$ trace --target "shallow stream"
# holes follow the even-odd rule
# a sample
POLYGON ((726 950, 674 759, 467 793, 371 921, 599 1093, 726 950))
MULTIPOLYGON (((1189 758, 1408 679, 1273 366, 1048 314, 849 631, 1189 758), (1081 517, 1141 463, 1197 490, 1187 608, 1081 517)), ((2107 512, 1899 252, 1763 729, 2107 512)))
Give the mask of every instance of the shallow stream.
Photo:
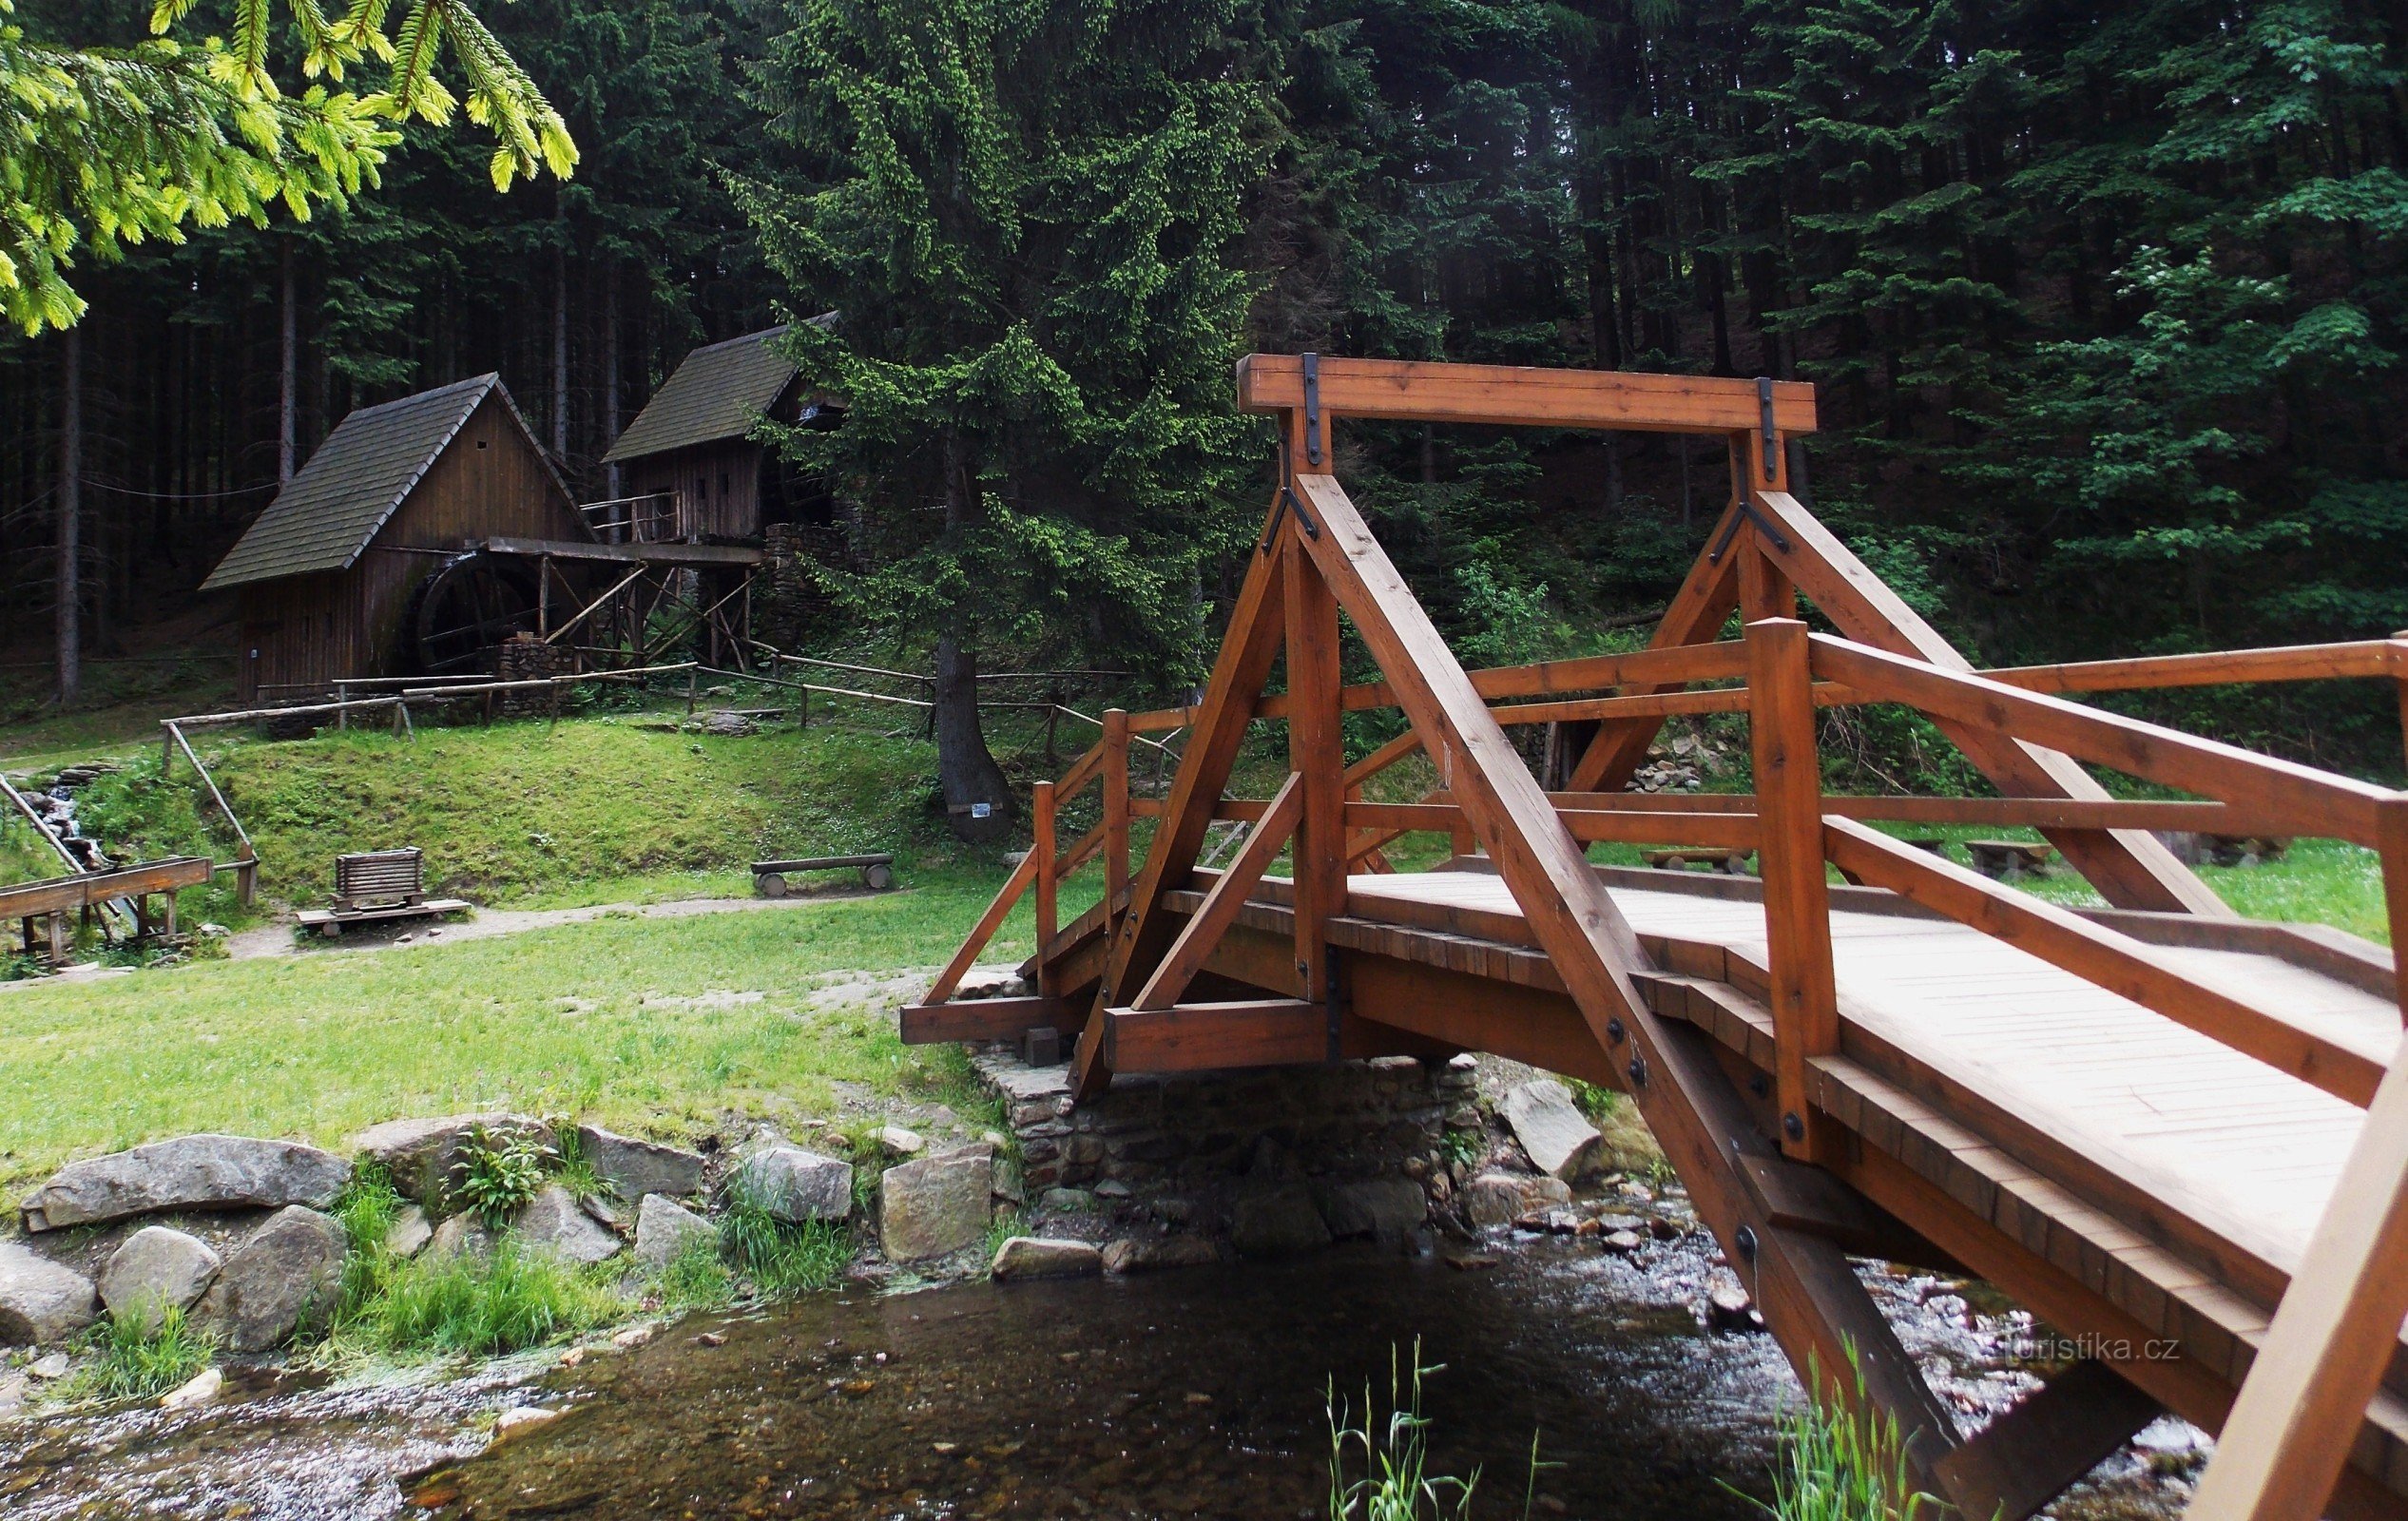
MULTIPOLYGON (((1345 1250, 1281 1265, 1227 1265, 1145 1277, 814 1297, 751 1316, 688 1318, 627 1352, 591 1348, 573 1368, 526 1362, 466 1382, 261 1388, 210 1411, 172 1416, 153 1410, 0 1425, 0 1511, 30 1521, 71 1516, 792 1516, 832 1518, 1304 1517, 1328 1513, 1327 1379, 1359 1415, 1366 1379, 1384 1405, 1392 1354, 1445 1366, 1425 1384, 1434 1473, 1482 1473, 1474 1516, 1531 1515, 1693 1521, 1763 1514, 1742 1492, 1765 1493, 1776 1410, 1801 1396, 1770 1337, 1704 1332, 1693 1313, 1715 1268, 1703 1237, 1622 1259, 1571 1240, 1530 1241, 1474 1268, 1345 1250), (486 1448, 492 1412, 525 1403, 564 1414, 486 1448)), ((1928 1279, 1875 1281, 1904 1318, 1908 1343, 1961 1409, 1994 1407, 2021 1384, 1994 1365, 2021 1320, 1977 1314, 1928 1279)), ((2090 1517, 2155 1515, 2162 1501, 2127 1461, 2125 1478, 2080 1508, 2090 1517)))

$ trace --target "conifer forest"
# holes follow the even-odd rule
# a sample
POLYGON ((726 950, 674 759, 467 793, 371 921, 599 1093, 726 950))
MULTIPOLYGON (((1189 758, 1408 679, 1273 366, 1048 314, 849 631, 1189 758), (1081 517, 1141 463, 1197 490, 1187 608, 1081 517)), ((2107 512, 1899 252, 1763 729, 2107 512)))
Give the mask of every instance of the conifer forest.
MULTIPOLYGON (((2377 0, 513 0, 477 12, 572 139, 574 159, 507 173, 485 128, 407 120, 356 181, 175 236, 81 241, 59 258, 80 321, 13 320, 0 347, 0 640, 12 661, 48 663, 64 610, 90 659, 148 649, 162 626, 200 630, 198 582, 335 423, 352 408, 495 370, 582 500, 613 494, 604 451, 690 348, 827 313, 790 340, 811 384, 846 399, 843 426, 784 433, 788 461, 830 483, 845 545, 826 568, 830 648, 1137 671, 1167 692, 1200 678, 1269 495, 1268 427, 1233 410, 1231 364, 1249 350, 1810 379, 1822 428, 1793 451, 1790 479, 1868 564, 1977 661, 2001 663, 2381 636, 2408 626, 2408 18, 2377 0)), ((1338 467, 1466 664, 1503 664, 1644 635, 1727 497, 1722 453, 1682 438, 1360 424, 1343 430, 1338 467)), ((2390 695, 2313 685, 2175 694, 2184 722, 2329 763, 2398 770, 2390 695)), ((153 15, 134 0, 17 0, 10 46, 139 51, 153 15)), ((312 44, 300 10, 275 9, 266 67, 299 99, 312 44)), ((200 0, 177 32, 241 34, 255 7, 200 0)))

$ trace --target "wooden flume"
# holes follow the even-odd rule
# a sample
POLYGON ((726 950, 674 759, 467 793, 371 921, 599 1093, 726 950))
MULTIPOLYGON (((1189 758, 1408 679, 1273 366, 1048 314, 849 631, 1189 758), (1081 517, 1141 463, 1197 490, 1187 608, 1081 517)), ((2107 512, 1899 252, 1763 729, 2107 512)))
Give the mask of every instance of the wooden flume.
POLYGON ((1077 1030, 1074 1074, 1082 1097, 1122 1073, 1185 1071, 1485 1049, 1629 1093, 1793 1363, 1826 1400, 1865 1398, 1898 1420, 1917 1482, 1966 1517, 2028 1516, 2163 1410, 2226 1434, 2191 1512, 2211 1519, 2408 1513, 2408 1105, 2398 967, 2390 952, 2328 929, 2239 921, 2150 830, 2329 836, 2379 853, 2395 945, 2408 937, 2408 796, 2096 709, 2054 694, 2233 682, 2369 678, 2408 684, 2408 639, 1975 672, 1786 491, 1787 440, 1815 426, 1810 387, 1734 380, 1254 355, 1239 365, 1240 406, 1279 418, 1283 473, 1203 701, 1191 708, 1105 716, 1105 738, 1036 798, 1038 841, 923 1001, 903 1012, 907 1041, 1009 1039, 1040 1025, 1077 1030), (1454 658, 1328 467, 1339 416, 1722 433, 1731 461, 1732 497, 1647 651, 1467 673, 1454 658), (1975 1434, 1963 1433, 1856 1278, 1851 1255, 1939 1265, 1987 1278, 2066 1335, 2081 1355, 2037 1393, 1975 1434), (1998 788, 1998 799, 1845 798, 1822 791, 1816 710, 1878 703, 1926 714, 1998 788), (2074 912, 2012 891, 1867 827, 1868 818, 2040 828, 2111 906, 2074 912), (1748 713, 1758 791, 1743 797, 1625 792, 1666 716, 1705 710, 1748 713), (954 997, 1020 895, 1041 903, 1034 997, 954 997), (1756 852, 1760 879, 1590 865, 1594 839, 1756 852), (1511 724, 1594 722, 1564 791, 1545 792, 1507 736, 1511 724), (1289 777, 1268 800, 1223 797, 1240 743, 1254 722, 1286 724, 1289 777), (1130 736, 1190 729, 1166 798, 1129 796, 1130 736), (1373 707, 1400 710, 1408 731, 1347 765, 1338 718, 1373 707), (1458 855, 1439 871, 1395 873, 1381 847, 1416 830, 1454 836, 1458 855), (1417 801, 1367 800, 1365 783, 1416 753, 1438 780, 1417 801), (1067 926, 1050 923, 1061 879, 1100 857, 1103 899, 1067 926), (1054 816, 1091 784, 1103 787, 1103 823, 1062 849, 1054 816), (1377 663, 1378 681, 1343 685, 1336 663, 1340 611, 1377 663), (2092 778, 2092 764, 2195 796, 2193 800, 2116 800, 2092 778), (1245 842, 1219 872, 1198 860, 1215 820, 1243 821, 1245 842), (1840 632, 1816 635, 1795 617, 1801 591, 1840 632), (1131 819, 1151 818, 1152 841, 1132 875, 1131 819), (1286 690, 1262 689, 1284 654, 1286 690))

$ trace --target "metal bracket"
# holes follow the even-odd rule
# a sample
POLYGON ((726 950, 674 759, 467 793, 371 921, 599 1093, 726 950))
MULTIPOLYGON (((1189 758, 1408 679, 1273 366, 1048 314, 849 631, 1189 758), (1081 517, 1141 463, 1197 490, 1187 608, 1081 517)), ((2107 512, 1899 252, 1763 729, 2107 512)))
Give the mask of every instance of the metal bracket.
POLYGON ((1320 414, 1319 375, 1319 355, 1313 351, 1300 355, 1306 456, 1309 463, 1318 467, 1323 463, 1320 423, 1320 414))
POLYGON ((1758 510, 1750 497, 1740 502, 1740 515, 1734 517, 1707 553, 1708 565, 1718 564, 1736 537, 1743 521, 1751 524, 1782 553, 1792 552, 1793 545, 1777 526, 1758 510))
POLYGON ((1776 452, 1782 446, 1775 419, 1774 397, 1774 383, 1770 376, 1758 376, 1757 387, 1760 409, 1761 446, 1763 478, 1768 483, 1778 480, 1779 472, 1776 452))
POLYGON ((1282 484, 1279 499, 1264 537, 1259 546, 1259 552, 1267 555, 1276 545, 1281 519, 1291 512, 1308 538, 1318 540, 1320 531, 1304 510, 1300 497, 1292 487, 1282 484))

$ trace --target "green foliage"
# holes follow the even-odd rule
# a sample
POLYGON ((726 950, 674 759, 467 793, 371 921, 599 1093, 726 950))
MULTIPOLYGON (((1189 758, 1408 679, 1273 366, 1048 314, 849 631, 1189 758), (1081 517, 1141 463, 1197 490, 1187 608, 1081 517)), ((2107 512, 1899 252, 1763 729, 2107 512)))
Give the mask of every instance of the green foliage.
POLYGON ((654 1277, 653 1281, 664 1307, 674 1312, 722 1308, 735 1299, 734 1280, 717 1238, 698 1233, 685 1238, 654 1277))
POLYGON ((469 1253, 439 1259, 424 1257, 395 1264, 374 1295, 337 1318, 334 1336, 339 1347, 393 1355, 428 1354, 494 1356, 572 1337, 623 1319, 629 1307, 597 1270, 581 1268, 548 1253, 529 1252, 506 1236, 487 1258, 469 1253))
POLYGON ((838 314, 796 328, 788 345, 810 382, 847 398, 839 427, 771 431, 799 465, 832 475, 865 515, 855 542, 868 568, 826 573, 829 586, 862 621, 905 637, 1003 645, 1068 659, 1094 655, 1191 678, 1207 653, 1202 588, 1209 565, 1249 531, 1259 430, 1233 415, 1228 380, 1252 284, 1236 261, 1243 194, 1259 173, 1262 98, 1244 74, 1241 1, 1091 7, 971 0, 794 0, 760 79, 789 172, 742 179, 737 191, 799 315, 838 314))
POLYGON ((730 1198, 719 1224, 719 1245, 724 1260, 763 1294, 774 1297, 829 1289, 840 1282, 853 1255, 850 1233, 841 1223, 814 1221, 796 1224, 781 1221, 749 1199, 730 1198))
MULTIPOLYGON (((269 0, 235 0, 231 41, 212 35, 195 48, 164 35, 193 9, 194 0, 157 0, 149 40, 121 48, 39 41, 11 20, 0 21, 0 314, 29 333, 74 324, 86 306, 65 279, 79 245, 114 260, 129 242, 183 241, 187 225, 217 229, 238 220, 262 224, 277 202, 302 221, 319 205, 340 206, 372 184, 400 137, 395 124, 414 118, 441 127, 463 104, 436 70, 443 53, 466 87, 465 114, 497 139, 490 172, 498 189, 545 168, 565 179, 577 157, 565 125, 533 82, 462 0, 410 0, 389 36, 386 0, 357 0, 340 19, 326 18, 316 0, 288 0, 285 18, 301 46, 300 71, 311 83, 297 95, 279 87, 268 58, 275 19, 269 0), (365 96, 326 87, 372 55, 389 70, 385 87, 365 96)), ((0 0, 0 18, 13 17, 14 6, 0 0)))
MULTIPOLYGON (((1367 1380, 1358 1425, 1352 1405, 1336 1395, 1334 1378, 1325 1386, 1325 1414, 1330 1438, 1327 1521, 1435 1521, 1467 1517, 1482 1473, 1475 1467, 1467 1477, 1435 1473, 1430 1471, 1429 1438, 1432 1422, 1422 1412, 1423 1378, 1443 1371, 1443 1365, 1423 1365, 1417 1337, 1409 1362, 1400 1362, 1399 1350, 1392 1347, 1391 1374, 1384 1418, 1367 1380), (1354 1464, 1359 1458, 1361 1473, 1356 1477, 1354 1464)), ((1540 1464, 1534 1432, 1523 1511, 1527 1517, 1540 1464)))
POLYGON ((107 1314, 85 1338, 86 1350, 98 1354, 95 1360, 79 1369, 62 1393, 67 1399, 138 1400, 154 1398, 185 1383, 210 1365, 216 1346, 190 1319, 182 1306, 165 1308, 155 1327, 146 1327, 143 1314, 107 1314))
POLYGON ((1442 1134, 1439 1144, 1440 1156, 1450 1165, 1468 1166, 1477 1164, 1485 1156, 1487 1138, 1483 1131, 1470 1128, 1449 1128, 1442 1134))
POLYGON ((544 1187, 549 1164, 556 1160, 556 1153, 522 1130, 494 1131, 481 1125, 470 1128, 450 1182, 452 1193, 493 1229, 500 1230, 544 1187))
MULTIPOLYGON (((1824 1404, 1813 1399, 1779 1416, 1779 1456, 1775 1473, 1775 1501, 1763 1509, 1781 1521, 1909 1521, 1939 1511, 1940 1502, 1915 1488, 1909 1473, 1903 1435, 1894 1415, 1874 1415, 1855 1346, 1846 1347, 1856 1391, 1853 1404, 1824 1404)), ((1819 1388, 1822 1380, 1811 1357, 1807 1384, 1819 1388)))

